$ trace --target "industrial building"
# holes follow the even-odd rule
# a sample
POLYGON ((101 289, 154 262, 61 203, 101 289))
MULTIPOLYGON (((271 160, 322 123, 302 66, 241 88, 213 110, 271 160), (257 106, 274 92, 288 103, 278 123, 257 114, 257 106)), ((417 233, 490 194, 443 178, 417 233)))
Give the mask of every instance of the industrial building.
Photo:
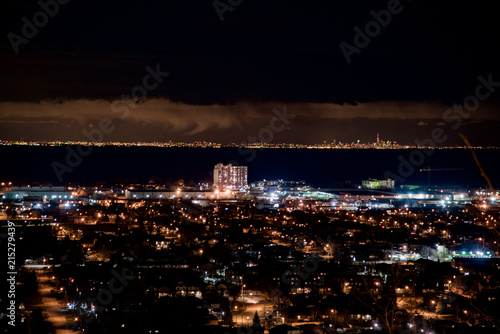
POLYGON ((73 197, 71 192, 67 190, 63 187, 49 186, 14 186, 10 190, 5 192, 3 196, 4 199, 18 200, 22 200, 26 197, 30 197, 32 198, 37 197, 46 200, 51 200, 72 199, 73 197))
POLYGON ((197 191, 181 189, 176 190, 174 189, 125 189, 125 197, 130 200, 141 200, 146 199, 155 200, 178 199, 206 199, 210 200, 223 199, 231 199, 235 198, 235 193, 229 190, 225 191, 197 191))

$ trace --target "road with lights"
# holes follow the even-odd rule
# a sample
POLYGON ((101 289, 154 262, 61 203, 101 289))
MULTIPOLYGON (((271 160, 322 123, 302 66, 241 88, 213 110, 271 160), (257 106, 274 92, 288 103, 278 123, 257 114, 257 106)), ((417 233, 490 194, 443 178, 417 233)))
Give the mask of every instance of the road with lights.
POLYGON ((47 321, 51 322, 54 326, 57 334, 75 334, 79 332, 66 328, 69 325, 76 322, 69 322, 66 320, 66 316, 62 310, 64 303, 58 300, 52 296, 50 291, 55 288, 49 284, 51 280, 51 276, 49 270, 41 270, 37 271, 37 275, 39 288, 39 292, 42 299, 42 305, 40 306, 42 313, 47 316, 47 321))

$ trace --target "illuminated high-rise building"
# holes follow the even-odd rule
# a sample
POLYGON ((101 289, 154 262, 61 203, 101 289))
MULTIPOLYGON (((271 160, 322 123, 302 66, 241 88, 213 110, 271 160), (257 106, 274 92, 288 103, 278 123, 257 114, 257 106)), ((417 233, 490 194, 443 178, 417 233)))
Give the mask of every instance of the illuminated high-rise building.
POLYGON ((247 186, 247 180, 248 166, 242 166, 224 165, 220 163, 214 166, 214 187, 221 188, 239 189, 243 188, 247 186))

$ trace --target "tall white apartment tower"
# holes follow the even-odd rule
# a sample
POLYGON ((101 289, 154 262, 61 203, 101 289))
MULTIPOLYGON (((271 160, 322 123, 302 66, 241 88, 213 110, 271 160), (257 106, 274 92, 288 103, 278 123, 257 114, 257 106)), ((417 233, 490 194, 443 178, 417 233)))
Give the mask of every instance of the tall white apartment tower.
POLYGON ((221 188, 239 189, 243 188, 247 186, 247 182, 248 166, 240 166, 224 165, 220 163, 214 166, 214 187, 221 188))

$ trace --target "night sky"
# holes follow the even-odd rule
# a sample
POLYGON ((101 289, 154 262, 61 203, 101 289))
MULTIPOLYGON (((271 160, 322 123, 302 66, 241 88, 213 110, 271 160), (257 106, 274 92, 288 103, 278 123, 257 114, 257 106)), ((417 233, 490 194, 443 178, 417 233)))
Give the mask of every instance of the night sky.
POLYGON ((3 35, 0 50, 0 140, 87 140, 82 131, 98 127, 103 118, 112 119, 114 130, 105 135, 104 141, 192 141, 243 142, 269 125, 275 110, 284 110, 296 117, 274 134, 272 142, 317 143, 325 141, 375 141, 378 132, 381 139, 409 143, 431 137, 432 130, 440 126, 450 137, 443 145, 464 144, 457 133, 464 133, 473 145, 500 145, 499 91, 500 87, 500 21, 493 1, 367 1, 249 0, 101 1, 61 0, 56 11, 53 1, 6 0, 2 4, 0 25, 3 35), (488 93, 467 115, 446 111, 454 104, 473 103, 480 83, 482 96, 488 93), (145 97, 138 93, 136 99, 120 102, 122 97, 140 91, 146 75, 155 70, 163 73, 158 83, 150 76, 145 97), (386 19, 383 25, 370 23, 369 41, 355 43, 356 26, 363 32, 376 15, 386 19), (340 44, 356 48, 346 60, 340 44), (35 33, 22 26, 33 24, 35 18, 39 24, 35 33), (53 15, 39 14, 45 1, 53 15), (120 106, 127 106, 127 117, 115 110, 120 106), (484 87, 484 81, 490 81, 489 87, 484 87), (390 13, 390 19, 380 13, 390 13))

